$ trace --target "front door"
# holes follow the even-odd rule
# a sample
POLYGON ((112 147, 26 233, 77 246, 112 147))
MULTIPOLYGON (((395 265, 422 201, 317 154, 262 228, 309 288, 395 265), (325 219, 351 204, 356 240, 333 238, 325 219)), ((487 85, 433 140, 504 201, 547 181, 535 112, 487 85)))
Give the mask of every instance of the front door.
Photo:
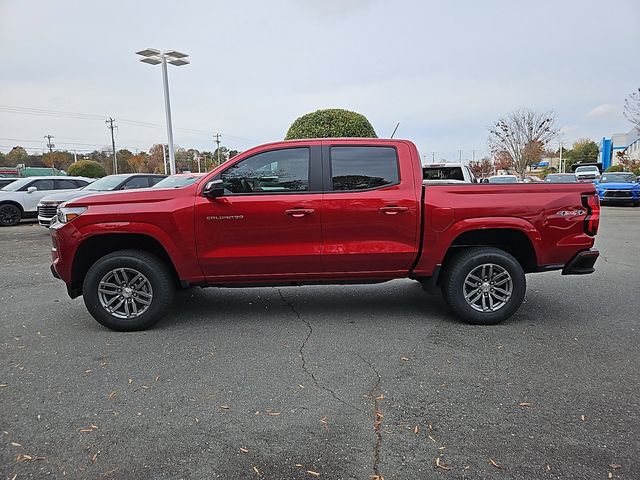
POLYGON ((222 179, 225 189, 224 196, 212 199, 199 195, 195 205, 195 232, 200 264, 208 283, 276 281, 280 278, 303 277, 321 273, 321 218, 322 194, 320 188, 320 147, 309 146, 297 147, 263 151, 232 164, 215 177, 222 179))

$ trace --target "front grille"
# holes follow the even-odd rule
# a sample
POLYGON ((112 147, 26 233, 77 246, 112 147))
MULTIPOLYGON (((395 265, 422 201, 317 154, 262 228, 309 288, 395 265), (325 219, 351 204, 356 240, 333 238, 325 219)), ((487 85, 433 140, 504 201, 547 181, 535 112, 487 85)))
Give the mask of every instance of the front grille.
POLYGON ((37 209, 38 215, 38 216, 46 218, 52 218, 56 215, 57 211, 57 205, 39 205, 37 209))
POLYGON ((630 190, 607 190, 604 195, 605 197, 612 198, 631 198, 632 194, 630 190))

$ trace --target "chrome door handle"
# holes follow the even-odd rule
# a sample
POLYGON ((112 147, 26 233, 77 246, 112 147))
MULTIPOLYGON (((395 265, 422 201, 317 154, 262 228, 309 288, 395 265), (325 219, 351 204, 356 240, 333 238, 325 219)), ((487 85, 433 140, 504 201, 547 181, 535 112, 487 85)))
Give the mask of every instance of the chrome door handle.
POLYGON ((302 217, 313 214, 315 210, 314 209, 295 208, 293 209, 284 210, 286 214, 297 218, 302 217))
POLYGON ((394 215, 403 212, 407 211, 410 209, 408 207, 396 206, 391 205, 393 206, 386 206, 379 208, 379 211, 386 214, 390 215, 394 215))

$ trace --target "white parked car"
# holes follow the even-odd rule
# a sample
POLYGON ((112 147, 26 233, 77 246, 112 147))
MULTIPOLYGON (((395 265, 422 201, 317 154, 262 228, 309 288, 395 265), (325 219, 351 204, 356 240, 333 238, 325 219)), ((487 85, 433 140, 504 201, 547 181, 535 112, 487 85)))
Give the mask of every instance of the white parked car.
POLYGON ((56 192, 74 190, 88 185, 93 179, 82 177, 58 176, 41 176, 21 178, 0 189, 0 226, 9 226, 16 225, 23 218, 32 218, 37 216, 37 206, 40 200, 45 196, 56 192))
POLYGON ((600 179, 601 173, 597 166, 594 165, 580 166, 576 168, 575 173, 578 182, 592 182, 600 179))
POLYGON ((459 182, 472 183, 477 183, 477 179, 471 170, 467 165, 463 165, 459 163, 440 163, 438 164, 429 164, 423 165, 423 180, 429 182, 438 182, 455 183, 459 182))

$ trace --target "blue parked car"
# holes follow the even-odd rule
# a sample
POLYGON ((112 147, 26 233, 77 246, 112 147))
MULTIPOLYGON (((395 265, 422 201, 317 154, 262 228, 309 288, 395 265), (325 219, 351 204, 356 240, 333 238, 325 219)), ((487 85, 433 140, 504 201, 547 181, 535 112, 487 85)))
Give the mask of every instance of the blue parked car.
POLYGON ((621 172, 604 173, 596 184, 596 189, 601 203, 630 203, 636 206, 640 206, 640 184, 637 177, 633 173, 621 172))

